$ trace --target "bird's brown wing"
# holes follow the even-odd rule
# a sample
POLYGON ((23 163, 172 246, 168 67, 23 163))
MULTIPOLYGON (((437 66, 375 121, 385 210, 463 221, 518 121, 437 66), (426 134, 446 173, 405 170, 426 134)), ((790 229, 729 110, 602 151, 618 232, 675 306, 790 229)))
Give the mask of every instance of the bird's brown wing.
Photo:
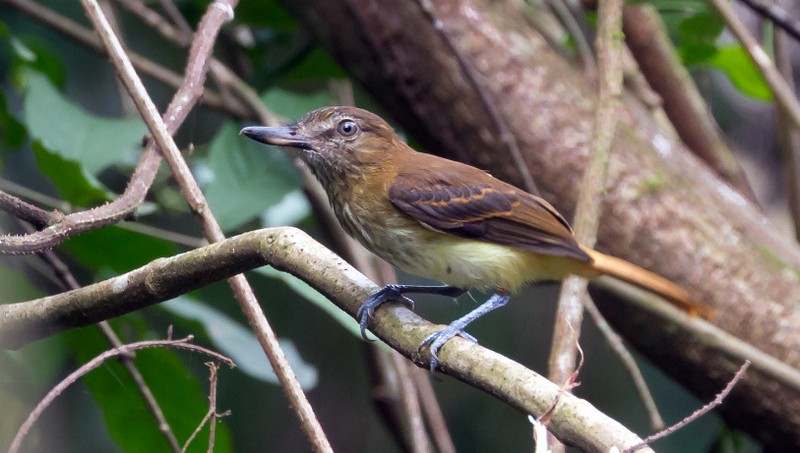
POLYGON ((584 261, 591 260, 577 243, 567 222, 551 205, 544 200, 500 181, 481 171, 470 167, 449 165, 440 167, 435 164, 422 169, 417 168, 412 172, 400 172, 388 190, 389 199, 400 210, 428 227, 462 237, 477 239, 504 245, 522 248, 544 254, 571 257, 584 261))

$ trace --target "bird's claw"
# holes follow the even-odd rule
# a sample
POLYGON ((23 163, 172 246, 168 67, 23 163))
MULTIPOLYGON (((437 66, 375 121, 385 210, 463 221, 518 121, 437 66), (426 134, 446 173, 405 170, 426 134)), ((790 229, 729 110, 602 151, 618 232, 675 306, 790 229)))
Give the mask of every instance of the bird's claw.
POLYGON ((368 321, 373 318, 375 310, 388 301, 398 301, 413 311, 415 307, 414 301, 406 296, 394 285, 387 285, 371 295, 367 299, 357 312, 356 317, 358 321, 362 338, 367 341, 376 341, 368 337, 366 332, 368 321))
POLYGON ((478 343, 477 339, 473 336, 467 333, 459 326, 451 324, 446 327, 431 334, 425 337, 418 348, 418 353, 427 346, 430 356, 429 366, 432 374, 438 366, 439 362, 438 353, 441 348, 451 339, 456 336, 460 336, 465 339, 473 343, 478 343))

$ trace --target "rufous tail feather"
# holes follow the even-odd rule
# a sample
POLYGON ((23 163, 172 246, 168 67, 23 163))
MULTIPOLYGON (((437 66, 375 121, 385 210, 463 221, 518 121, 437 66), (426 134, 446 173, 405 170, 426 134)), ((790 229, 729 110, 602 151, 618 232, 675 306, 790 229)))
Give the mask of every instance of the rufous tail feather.
POLYGON ((674 305, 691 314, 710 320, 713 316, 713 309, 693 298, 688 292, 669 280, 622 259, 610 256, 586 247, 581 247, 593 260, 593 267, 595 271, 615 278, 654 293, 664 298, 674 305))

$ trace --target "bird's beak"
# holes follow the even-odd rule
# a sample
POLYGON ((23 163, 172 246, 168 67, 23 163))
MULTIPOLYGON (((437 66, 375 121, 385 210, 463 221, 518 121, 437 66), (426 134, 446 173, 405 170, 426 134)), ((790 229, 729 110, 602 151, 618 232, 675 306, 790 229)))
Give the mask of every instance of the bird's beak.
POLYGON ((262 143, 278 146, 298 148, 312 150, 310 139, 300 134, 295 126, 269 127, 252 126, 243 128, 240 132, 240 135, 244 135, 252 139, 262 143))

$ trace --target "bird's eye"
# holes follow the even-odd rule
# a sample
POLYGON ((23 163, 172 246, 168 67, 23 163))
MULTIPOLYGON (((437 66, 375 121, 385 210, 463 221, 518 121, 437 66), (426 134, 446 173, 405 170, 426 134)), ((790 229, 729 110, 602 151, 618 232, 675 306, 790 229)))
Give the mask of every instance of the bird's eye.
POLYGON ((341 135, 345 137, 351 137, 355 135, 358 131, 358 125, 354 121, 350 120, 342 120, 338 125, 336 131, 341 135))

